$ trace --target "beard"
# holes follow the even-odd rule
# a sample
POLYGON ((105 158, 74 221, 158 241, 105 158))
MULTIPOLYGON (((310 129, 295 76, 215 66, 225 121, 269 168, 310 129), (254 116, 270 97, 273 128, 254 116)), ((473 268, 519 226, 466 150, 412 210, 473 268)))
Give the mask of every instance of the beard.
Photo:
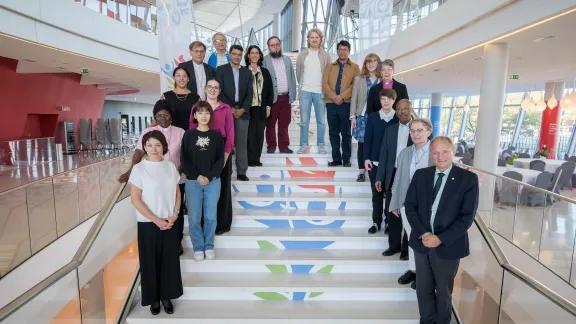
POLYGON ((270 52, 270 56, 273 58, 280 58, 282 55, 282 51, 280 50, 277 52, 270 52))

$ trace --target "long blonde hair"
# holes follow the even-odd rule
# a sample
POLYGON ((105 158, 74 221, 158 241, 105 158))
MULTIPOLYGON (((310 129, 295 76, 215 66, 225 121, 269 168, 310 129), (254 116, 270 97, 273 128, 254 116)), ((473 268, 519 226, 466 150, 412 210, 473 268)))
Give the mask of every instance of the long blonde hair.
POLYGON ((375 61, 379 63, 378 64, 375 71, 375 75, 377 76, 380 74, 381 66, 382 63, 380 58, 377 54, 373 53, 369 53, 365 58, 362 67, 361 71, 360 76, 364 78, 369 76, 369 72, 366 66, 368 64, 367 63, 375 61))

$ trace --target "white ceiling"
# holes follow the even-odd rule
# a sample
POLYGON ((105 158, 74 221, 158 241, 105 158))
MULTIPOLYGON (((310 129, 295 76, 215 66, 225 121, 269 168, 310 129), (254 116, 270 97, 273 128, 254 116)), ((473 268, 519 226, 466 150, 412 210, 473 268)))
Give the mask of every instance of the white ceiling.
MULTIPOLYGON (((567 81, 566 87, 572 87, 576 72, 576 13, 572 13, 498 41, 508 43, 510 51, 507 84, 507 92, 521 92, 527 90, 543 90, 546 81, 567 81), (510 74, 519 74, 519 80, 510 80, 510 74), (536 41, 547 36, 556 36, 546 40, 536 41)), ((410 95, 416 97, 438 92, 448 95, 473 94, 479 94, 482 75, 483 57, 483 48, 481 47, 440 62, 407 72, 398 71, 396 78, 407 85, 410 95)))
POLYGON ((240 13, 242 18, 242 22, 246 22, 256 15, 262 5, 263 0, 204 0, 194 3, 194 12, 196 23, 205 27, 225 33, 241 25, 240 13))

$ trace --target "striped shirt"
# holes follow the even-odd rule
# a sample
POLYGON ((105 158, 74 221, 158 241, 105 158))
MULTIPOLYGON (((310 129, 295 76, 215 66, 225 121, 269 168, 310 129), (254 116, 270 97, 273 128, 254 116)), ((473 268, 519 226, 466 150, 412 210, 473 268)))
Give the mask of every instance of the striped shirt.
POLYGON ((275 72, 277 81, 277 89, 278 93, 287 93, 289 92, 288 87, 288 82, 283 57, 279 57, 281 58, 271 58, 275 72))

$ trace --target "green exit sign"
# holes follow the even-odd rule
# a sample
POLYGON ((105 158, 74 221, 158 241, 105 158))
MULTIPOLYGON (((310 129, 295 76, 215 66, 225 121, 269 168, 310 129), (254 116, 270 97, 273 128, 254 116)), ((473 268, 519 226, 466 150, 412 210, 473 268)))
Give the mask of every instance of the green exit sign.
POLYGON ((89 74, 89 69, 88 68, 85 68, 81 69, 81 74, 89 74))
POLYGON ((511 76, 510 74, 510 79, 514 80, 518 80, 519 79, 519 75, 517 74, 512 74, 511 76))

